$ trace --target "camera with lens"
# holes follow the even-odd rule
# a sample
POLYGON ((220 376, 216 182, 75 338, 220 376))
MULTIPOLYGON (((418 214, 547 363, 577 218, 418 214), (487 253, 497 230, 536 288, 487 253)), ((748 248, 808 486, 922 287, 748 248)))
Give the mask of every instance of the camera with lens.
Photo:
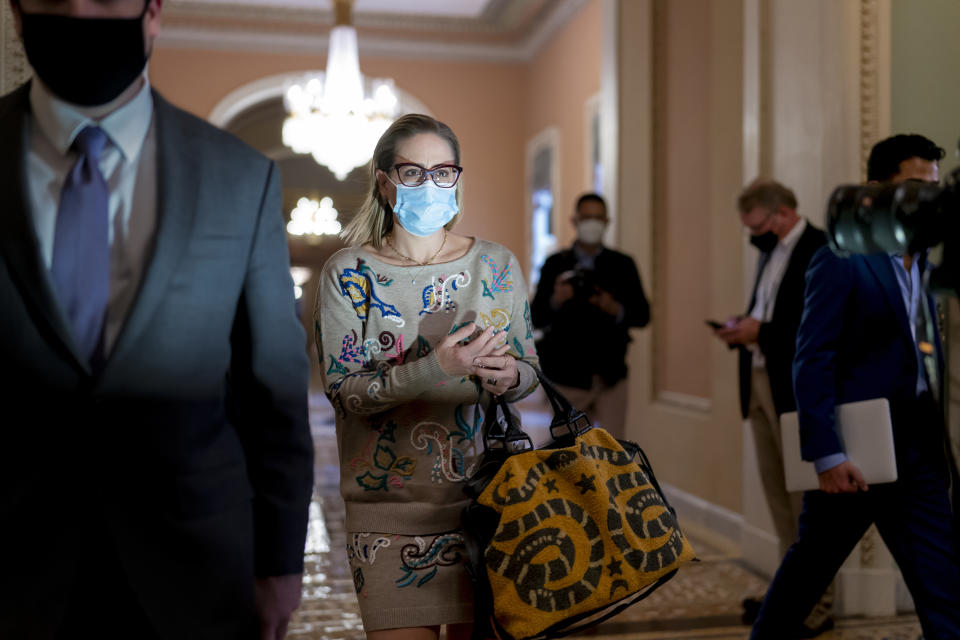
POLYGON ((956 246, 960 238, 960 168, 956 168, 947 178, 943 186, 914 180, 893 184, 846 185, 836 188, 830 197, 827 213, 827 234, 832 250, 839 255, 879 253, 883 252, 911 254, 943 244, 942 256, 930 273, 928 285, 932 291, 958 291, 960 287, 960 274, 957 263, 956 246))
POLYGON ((594 270, 578 268, 565 273, 564 281, 572 286, 574 293, 574 298, 580 300, 586 300, 594 293, 597 282, 594 270))

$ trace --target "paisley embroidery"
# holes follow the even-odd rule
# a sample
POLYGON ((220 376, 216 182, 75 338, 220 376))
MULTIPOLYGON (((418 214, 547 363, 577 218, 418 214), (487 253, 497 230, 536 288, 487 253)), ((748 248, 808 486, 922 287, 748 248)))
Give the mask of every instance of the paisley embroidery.
POLYGON ((373 533, 354 533, 348 541, 346 546, 349 560, 372 566, 375 563, 377 551, 382 548, 389 547, 391 543, 391 539, 383 536, 376 537, 373 541, 367 542, 366 539, 371 537, 373 533))
POLYGON ((422 301, 423 307, 419 315, 438 313, 442 311, 449 313, 455 311, 457 307, 452 299, 451 292, 470 285, 471 277, 466 271, 451 275, 431 278, 431 283, 422 290, 422 301))
POLYGON ((386 387, 387 381, 387 376, 390 364, 386 362, 378 362, 377 369, 373 374, 367 388, 367 394, 372 398, 379 401, 386 400, 380 392, 386 387))
POLYGON ((525 302, 523 316, 525 321, 526 331, 525 339, 533 339, 533 329, 531 317, 531 311, 530 306, 528 301, 525 302))
POLYGON ((382 331, 379 335, 378 339, 370 338, 364 340, 363 345, 364 365, 373 360, 373 356, 377 355, 392 348, 396 344, 397 340, 394 334, 388 331, 382 331))
POLYGON ((441 483, 445 480, 451 482, 461 482, 473 472, 473 465, 467 468, 464 452, 452 445, 450 432, 444 425, 434 422, 424 422, 416 425, 411 433, 411 442, 416 449, 423 451, 428 455, 433 455, 436 448, 433 468, 431 472, 431 478, 434 482, 441 483))
POLYGON ((420 536, 415 537, 413 544, 404 545, 401 549, 402 575, 396 581, 397 586, 401 588, 415 585, 419 588, 436 576, 440 567, 453 566, 462 562, 465 551, 465 542, 462 535, 457 533, 447 533, 435 536, 429 544, 420 536))

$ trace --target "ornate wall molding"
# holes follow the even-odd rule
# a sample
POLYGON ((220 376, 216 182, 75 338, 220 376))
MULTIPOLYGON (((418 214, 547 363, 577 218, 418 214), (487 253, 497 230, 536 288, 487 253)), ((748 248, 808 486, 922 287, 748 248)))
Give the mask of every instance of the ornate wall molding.
POLYGON ((890 134, 890 5, 889 0, 859 0, 860 38, 859 64, 860 68, 860 160, 861 179, 866 177, 866 162, 873 144, 890 134))
POLYGON ((22 46, 15 31, 13 19, 8 2, 1 2, 0 7, 0 95, 6 94, 24 82, 31 74, 22 46))

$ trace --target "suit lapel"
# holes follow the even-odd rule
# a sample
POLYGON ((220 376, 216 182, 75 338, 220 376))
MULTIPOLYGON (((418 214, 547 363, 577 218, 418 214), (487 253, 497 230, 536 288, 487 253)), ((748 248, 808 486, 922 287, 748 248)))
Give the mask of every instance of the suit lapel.
POLYGON ((170 280, 179 264, 190 237, 196 209, 201 169, 197 140, 190 140, 182 127, 181 116, 162 98, 154 92, 157 145, 157 225, 153 255, 134 303, 119 336, 107 367, 108 371, 112 362, 121 358, 127 350, 132 349, 145 330, 167 290, 170 280))
POLYGON ((745 314, 750 314, 756 302, 757 291, 759 286, 762 274, 765 267, 770 258, 771 253, 760 252, 759 255, 756 270, 755 280, 749 304, 745 314))
POLYGON ((809 222, 798 240, 791 253, 785 270, 778 287, 775 300, 774 311, 774 318, 778 315, 777 310, 785 307, 783 296, 795 296, 802 292, 806 269, 814 252, 818 249, 820 245, 807 247, 814 239, 817 231, 809 222), (799 281, 800 291, 793 285, 799 281))
POLYGON ((26 157, 26 117, 29 110, 29 82, 6 98, 6 113, 0 113, 0 189, 3 196, 3 212, 0 216, 0 252, 4 256, 26 302, 36 313, 39 328, 79 368, 89 373, 90 367, 77 351, 69 326, 61 310, 40 253, 39 244, 31 217, 25 169, 26 157))
POLYGON ((866 264, 880 283, 898 321, 903 336, 910 346, 911 350, 915 349, 913 335, 909 325, 907 312, 899 285, 888 255, 884 253, 864 256, 866 264))

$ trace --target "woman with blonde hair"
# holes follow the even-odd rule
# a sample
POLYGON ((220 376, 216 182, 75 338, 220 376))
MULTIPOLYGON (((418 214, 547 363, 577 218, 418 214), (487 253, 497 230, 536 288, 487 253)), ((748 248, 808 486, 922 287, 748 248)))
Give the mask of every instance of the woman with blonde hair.
POLYGON ((333 255, 323 269, 315 315, 315 328, 325 389, 336 410, 341 493, 345 501, 348 553, 365 629, 370 640, 435 640, 444 624, 451 640, 470 636, 474 597, 466 570, 460 513, 468 501, 462 490, 478 452, 482 410, 493 393, 513 403, 536 388, 535 355, 526 285, 517 259, 504 246, 452 232, 461 214, 461 174, 459 141, 448 126, 426 115, 410 114, 397 119, 378 141, 370 166, 370 193, 360 212, 343 233, 351 246, 333 255))

